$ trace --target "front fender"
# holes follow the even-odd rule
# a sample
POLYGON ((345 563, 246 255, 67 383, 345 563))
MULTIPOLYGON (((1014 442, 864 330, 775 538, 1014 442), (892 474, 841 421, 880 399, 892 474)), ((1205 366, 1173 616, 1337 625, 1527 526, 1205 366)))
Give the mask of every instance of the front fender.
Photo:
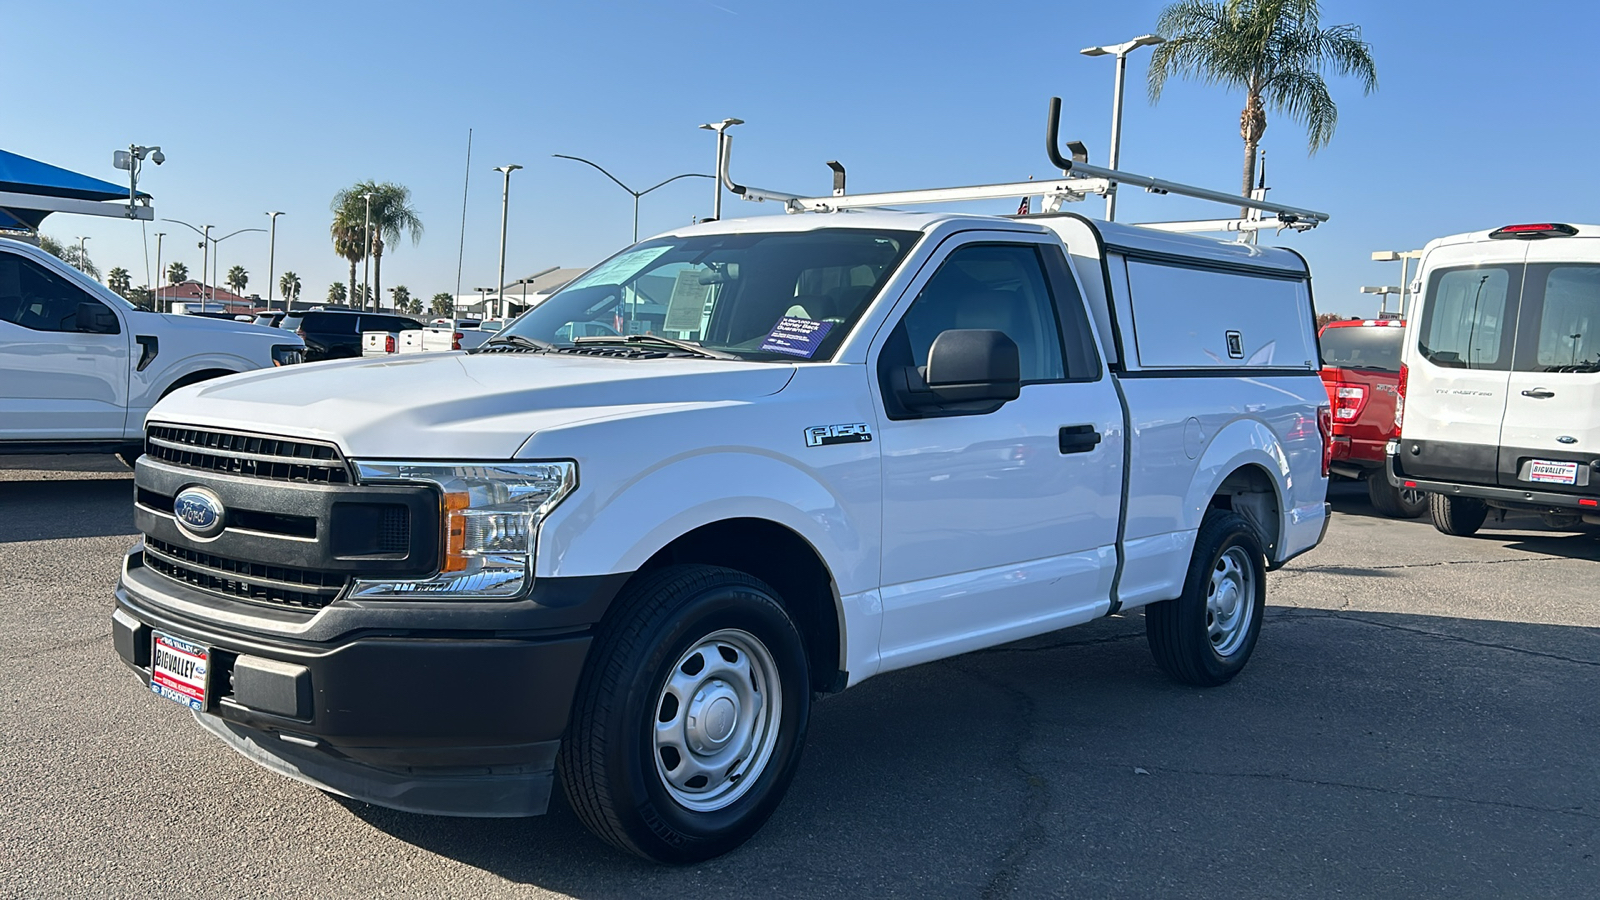
POLYGON ((829 479, 786 458, 746 449, 713 451, 665 460, 608 489, 584 490, 558 509, 541 525, 536 575, 550 577, 634 572, 674 539, 704 525, 735 518, 759 518, 783 525, 807 541, 819 554, 843 596, 875 587, 879 527, 870 510, 835 486, 877 474, 866 457, 828 467, 829 479))

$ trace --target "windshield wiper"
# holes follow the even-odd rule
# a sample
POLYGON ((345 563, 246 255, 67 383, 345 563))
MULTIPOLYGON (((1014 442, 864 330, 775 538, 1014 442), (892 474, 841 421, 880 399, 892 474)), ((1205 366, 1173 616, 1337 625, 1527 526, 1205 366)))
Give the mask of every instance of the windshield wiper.
POLYGON ((627 344, 655 344, 676 349, 699 356, 716 359, 741 360, 737 355, 704 347, 692 342, 662 337, 655 335, 635 334, 624 336, 586 336, 575 338, 573 344, 578 345, 622 343, 627 344))
POLYGON ((548 352, 556 349, 554 345, 538 340, 515 334, 504 334, 486 341, 477 350, 500 346, 510 346, 535 352, 548 352))

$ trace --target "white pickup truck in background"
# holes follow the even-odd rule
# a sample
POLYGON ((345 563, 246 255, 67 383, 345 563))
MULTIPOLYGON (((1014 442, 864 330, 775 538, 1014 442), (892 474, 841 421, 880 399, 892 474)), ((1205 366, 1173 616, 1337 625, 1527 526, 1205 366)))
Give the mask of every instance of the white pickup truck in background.
POLYGON ((0 238, 0 454, 35 453, 118 453, 130 461, 144 442, 144 416, 160 397, 179 387, 233 373, 298 363, 303 359, 304 343, 294 334, 218 318, 140 310, 98 282, 31 244, 0 238))

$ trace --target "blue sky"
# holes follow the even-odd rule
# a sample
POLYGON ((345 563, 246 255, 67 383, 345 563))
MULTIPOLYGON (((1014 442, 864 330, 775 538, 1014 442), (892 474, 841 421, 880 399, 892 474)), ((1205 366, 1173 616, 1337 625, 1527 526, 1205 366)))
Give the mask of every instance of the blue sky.
MULTIPOLYGON (((1105 161, 1113 64, 1076 51, 1151 31, 1162 2, 756 2, 752 0, 594 0, 584 3, 82 3, 7 3, 0 45, 10 75, 0 95, 0 147, 115 182, 111 151, 132 142, 162 145, 169 162, 146 170, 141 186, 155 196, 157 215, 234 229, 266 226, 265 210, 280 209, 276 269, 297 271, 315 298, 346 272, 327 239, 332 193, 363 177, 407 184, 427 227, 421 242, 386 252, 383 281, 425 296, 455 289, 467 128, 475 129, 462 290, 493 283, 498 252, 500 163, 523 164, 512 183, 507 278, 556 265, 588 266, 630 240, 631 198, 594 171, 549 154, 588 156, 637 187, 713 165, 712 137, 695 125, 737 115, 734 175, 753 185, 826 193, 828 158, 845 162, 853 191, 1006 181, 1051 174, 1041 146, 1047 97, 1065 97, 1063 135, 1085 140, 1095 163, 1105 161)), ((1600 6, 1586 2, 1327 2, 1322 24, 1360 23, 1378 61, 1380 91, 1366 98, 1350 80, 1330 82, 1341 115, 1332 145, 1310 158, 1300 127, 1273 116, 1264 141, 1275 199, 1331 212, 1333 220, 1310 234, 1278 237, 1311 259, 1320 309, 1357 315, 1377 309, 1357 287, 1398 281, 1397 265, 1370 262, 1370 250, 1416 248, 1434 236, 1528 220, 1597 222, 1600 183, 1591 166, 1599 130, 1592 66, 1600 6)), ((1131 57, 1122 162, 1127 170, 1229 190, 1240 182, 1239 95, 1201 84, 1173 83, 1157 107, 1144 99, 1145 50, 1131 57)), ((137 223, 56 214, 43 231, 66 240, 88 235, 90 254, 104 270, 121 264, 142 284, 146 249, 137 223)), ((689 178, 643 198, 640 233, 647 235, 710 212, 710 183, 689 178)), ((1214 216, 1215 206, 1127 191, 1118 206, 1121 221, 1214 216)), ((265 235, 242 235, 223 244, 222 267, 242 263, 264 295, 268 243, 265 235)), ((198 270, 201 253, 182 227, 158 222, 168 234, 164 256, 198 270)), ((724 216, 778 211, 728 198, 724 216)), ((979 211, 1012 212, 1014 201, 974 206, 979 211)))

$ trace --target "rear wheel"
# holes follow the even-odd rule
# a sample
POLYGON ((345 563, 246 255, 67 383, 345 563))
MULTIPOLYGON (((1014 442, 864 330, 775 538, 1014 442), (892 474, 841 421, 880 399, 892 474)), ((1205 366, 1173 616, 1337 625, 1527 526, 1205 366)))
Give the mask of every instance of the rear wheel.
POLYGON ((669 567, 644 576, 625 589, 610 625, 598 636, 584 674, 558 764, 565 792, 580 820, 600 838, 622 849, 656 861, 683 863, 702 861, 732 850, 754 834, 777 807, 797 768, 809 714, 810 693, 806 654, 800 634, 773 591, 758 580, 731 569, 698 565, 669 567))
POLYGON ((1370 500, 1373 506, 1380 514, 1394 518, 1417 518, 1429 510, 1428 493, 1415 488, 1402 488, 1391 485, 1382 471, 1371 473, 1365 480, 1370 500))
POLYGON ((1266 590, 1264 554, 1254 528, 1244 518, 1229 510, 1210 510, 1201 524, 1182 595, 1175 599, 1149 605, 1145 611, 1147 641, 1158 665, 1170 676, 1185 683, 1202 686, 1216 686, 1231 680, 1245 666, 1257 641, 1264 612, 1266 590))
POLYGON ((1488 505, 1477 499, 1434 493, 1429 495, 1431 519, 1436 529, 1442 533, 1455 536, 1471 536, 1482 526, 1487 517, 1488 505))

